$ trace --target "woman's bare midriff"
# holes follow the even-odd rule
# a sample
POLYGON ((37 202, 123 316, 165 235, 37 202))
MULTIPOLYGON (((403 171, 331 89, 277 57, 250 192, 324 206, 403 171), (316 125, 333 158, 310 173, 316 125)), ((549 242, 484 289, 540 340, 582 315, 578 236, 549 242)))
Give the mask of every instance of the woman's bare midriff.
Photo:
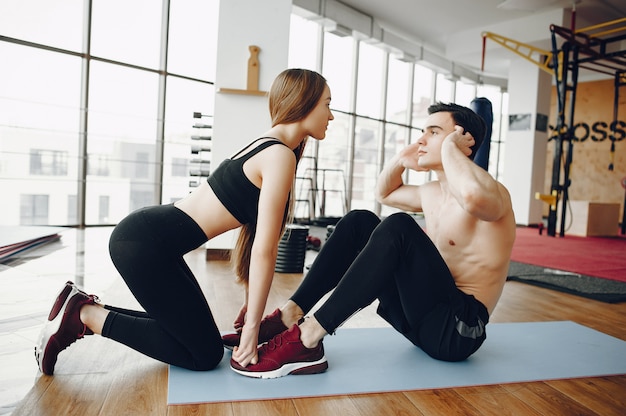
POLYGON ((203 182, 196 189, 184 198, 173 204, 192 218, 197 223, 205 233, 208 239, 210 239, 227 231, 240 227, 241 223, 228 211, 217 197, 207 182, 203 182))

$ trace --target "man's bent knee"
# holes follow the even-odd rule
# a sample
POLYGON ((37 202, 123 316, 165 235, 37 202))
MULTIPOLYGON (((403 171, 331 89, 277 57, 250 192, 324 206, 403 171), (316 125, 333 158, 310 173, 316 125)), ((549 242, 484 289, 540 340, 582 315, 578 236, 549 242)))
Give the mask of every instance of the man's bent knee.
POLYGON ((379 216, 368 210, 352 210, 345 215, 336 225, 337 228, 342 228, 348 226, 356 228, 360 230, 370 230, 376 227, 380 222, 379 216))
POLYGON ((379 227, 380 228, 388 230, 395 234, 410 231, 408 232, 412 232, 421 229, 421 228, 414 218, 410 214, 399 212, 401 213, 395 213, 389 216, 382 221, 379 227))

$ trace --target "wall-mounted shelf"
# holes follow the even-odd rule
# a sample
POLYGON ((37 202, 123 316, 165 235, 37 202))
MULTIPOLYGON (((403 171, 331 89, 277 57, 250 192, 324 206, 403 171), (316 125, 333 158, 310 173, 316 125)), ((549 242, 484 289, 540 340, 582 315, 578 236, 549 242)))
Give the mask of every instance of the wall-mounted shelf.
POLYGON ((266 91, 254 90, 230 89, 232 88, 220 88, 216 91, 219 93, 235 94, 242 95, 265 96, 268 94, 266 91))
POLYGON ((250 45, 249 48, 250 55, 247 68, 247 89, 242 89, 220 88, 216 92, 221 93, 244 95, 262 96, 266 96, 268 92, 259 90, 259 73, 260 65, 258 56, 260 49, 257 45, 250 45))

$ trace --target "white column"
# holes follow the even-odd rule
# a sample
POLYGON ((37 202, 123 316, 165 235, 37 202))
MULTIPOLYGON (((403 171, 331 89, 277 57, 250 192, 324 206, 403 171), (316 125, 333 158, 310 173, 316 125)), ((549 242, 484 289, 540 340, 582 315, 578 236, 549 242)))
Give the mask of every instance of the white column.
POLYGON ((536 130, 537 115, 549 116, 552 76, 531 62, 519 58, 512 62, 508 81, 509 103, 509 112, 510 116, 519 115, 529 115, 528 130, 524 126, 524 122, 517 126, 509 125, 505 146, 504 176, 502 181, 510 191, 517 224, 524 225, 536 224, 542 221, 543 206, 544 202, 535 199, 535 192, 544 193, 544 188, 546 161, 546 154, 548 133, 536 130))
MULTIPOLYGON (((267 98, 265 95, 225 92, 223 90, 248 90, 248 63, 251 57, 249 47, 253 45, 260 47, 258 55, 258 90, 268 91, 274 78, 287 67, 288 57, 290 19, 292 7, 291 0, 260 1, 256 0, 221 0, 219 10, 217 61, 215 88, 215 106, 213 124, 211 162, 211 169, 215 169, 225 158, 229 157, 252 140, 261 135, 271 127, 267 98)), ((208 241, 207 248, 214 249, 229 249, 234 247, 237 232, 231 232, 208 241)))

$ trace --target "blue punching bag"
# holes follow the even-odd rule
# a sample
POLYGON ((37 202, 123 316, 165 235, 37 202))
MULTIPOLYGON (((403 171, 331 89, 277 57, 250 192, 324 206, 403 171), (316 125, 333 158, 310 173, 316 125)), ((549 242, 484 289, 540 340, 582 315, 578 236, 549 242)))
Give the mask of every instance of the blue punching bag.
POLYGON ((482 143, 476 153, 474 160, 476 164, 486 170, 488 170, 491 138, 492 133, 493 115, 491 102, 487 98, 481 97, 477 97, 472 100, 469 107, 485 121, 486 127, 485 136, 482 143))

